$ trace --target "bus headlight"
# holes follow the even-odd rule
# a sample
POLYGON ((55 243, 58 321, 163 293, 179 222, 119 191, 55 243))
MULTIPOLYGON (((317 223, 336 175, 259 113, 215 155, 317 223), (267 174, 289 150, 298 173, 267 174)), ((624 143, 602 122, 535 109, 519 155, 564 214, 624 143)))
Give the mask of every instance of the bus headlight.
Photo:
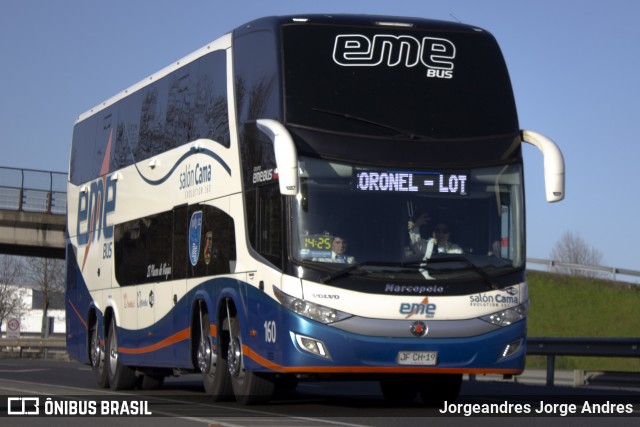
POLYGON ((275 295, 282 304, 289 309, 294 312, 312 320, 327 324, 343 320, 352 316, 352 315, 341 311, 317 304, 304 300, 293 297, 283 292, 277 288, 273 287, 275 295))
POLYGON ((510 325, 518 321, 525 319, 527 316, 529 308, 529 301, 526 302, 517 306, 504 310, 485 316, 481 317, 481 319, 488 322, 502 327, 510 325))

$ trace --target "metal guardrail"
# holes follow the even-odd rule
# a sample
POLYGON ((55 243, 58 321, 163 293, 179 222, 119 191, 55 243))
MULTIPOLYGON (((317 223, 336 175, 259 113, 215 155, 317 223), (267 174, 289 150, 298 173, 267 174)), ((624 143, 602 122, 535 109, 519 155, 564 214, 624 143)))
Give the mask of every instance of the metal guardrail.
POLYGON ((601 338, 547 337, 527 337, 527 355, 543 355, 547 356, 546 386, 553 386, 554 382, 555 364, 555 356, 562 356, 614 357, 623 357, 640 358, 640 338, 601 338))
POLYGON ((31 352, 37 354, 41 354, 44 358, 48 358, 50 350, 61 350, 66 351, 66 338, 52 337, 54 338, 0 338, 0 352, 4 351, 4 349, 18 349, 19 356, 22 357, 31 352))
POLYGON ((0 209, 17 211, 36 212, 65 215, 67 211, 66 200, 66 185, 67 173, 5 167, 0 167, 0 209))
POLYGON ((592 272, 610 274, 612 275, 612 280, 616 282, 617 275, 622 275, 636 277, 640 277, 640 271, 633 270, 614 267, 604 266, 584 265, 580 264, 566 263, 558 261, 533 258, 527 258, 527 263, 547 266, 550 270, 555 269, 582 270, 592 272))

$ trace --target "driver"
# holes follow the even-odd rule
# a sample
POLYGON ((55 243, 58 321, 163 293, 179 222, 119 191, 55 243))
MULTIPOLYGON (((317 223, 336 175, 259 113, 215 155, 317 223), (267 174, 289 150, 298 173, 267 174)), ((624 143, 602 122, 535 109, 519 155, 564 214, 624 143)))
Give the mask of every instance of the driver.
POLYGON ((463 252, 460 246, 449 241, 450 235, 450 231, 446 223, 441 222, 437 223, 432 233, 432 237, 428 239, 423 239, 420 234, 420 226, 427 224, 430 220, 429 214, 425 212, 417 218, 415 222, 411 220, 408 223, 408 230, 411 243, 411 247, 414 252, 418 254, 424 254, 424 258, 428 259, 434 254, 444 253, 449 254, 462 254, 463 252))
POLYGON ((347 239, 339 235, 334 235, 331 240, 331 253, 330 257, 314 258, 313 261, 335 263, 351 264, 355 264, 356 262, 355 258, 346 254, 348 244, 347 239))

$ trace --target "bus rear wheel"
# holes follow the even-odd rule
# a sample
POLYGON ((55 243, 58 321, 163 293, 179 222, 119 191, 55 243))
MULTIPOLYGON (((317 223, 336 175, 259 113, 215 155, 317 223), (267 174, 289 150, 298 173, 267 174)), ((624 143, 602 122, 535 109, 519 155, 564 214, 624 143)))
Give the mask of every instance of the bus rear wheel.
POLYGON ((112 390, 126 390, 134 388, 137 382, 137 378, 134 369, 131 368, 122 364, 119 358, 117 328, 115 317, 112 317, 108 334, 107 345, 107 374, 109 383, 112 390))
POLYGON ((227 357, 227 363, 233 391, 238 402, 245 405, 268 403, 273 395, 274 391, 274 384, 273 379, 263 375, 246 370, 245 365, 245 357, 243 353, 243 348, 240 324, 236 314, 236 316, 228 318, 230 342, 228 346, 227 357))
POLYGON ((105 362, 105 352, 100 343, 98 328, 98 322, 96 321, 92 326, 90 331, 90 360, 93 373, 96 377, 97 383, 100 388, 108 388, 109 386, 105 362))
POLYGON ((212 396, 214 401, 229 400, 233 395, 233 391, 229 379, 226 360, 221 355, 221 336, 217 345, 213 346, 213 338, 210 332, 210 321, 208 313, 203 313, 200 317, 201 322, 200 327, 201 331, 198 340, 198 347, 196 353, 196 359, 198 368, 203 375, 203 382, 206 393, 212 396))

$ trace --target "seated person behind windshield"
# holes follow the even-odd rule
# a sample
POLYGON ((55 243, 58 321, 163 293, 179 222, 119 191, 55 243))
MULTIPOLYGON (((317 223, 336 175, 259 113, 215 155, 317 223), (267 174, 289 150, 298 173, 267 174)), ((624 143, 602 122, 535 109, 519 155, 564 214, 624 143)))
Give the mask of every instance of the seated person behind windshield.
POLYGON ((354 264, 356 261, 354 257, 346 255, 346 252, 348 244, 347 239, 341 236, 337 235, 332 237, 331 244, 331 255, 326 257, 318 258, 314 258, 313 261, 335 263, 354 264))
POLYGON ((442 253, 453 254, 459 254, 463 253, 461 247, 456 244, 449 242, 450 232, 447 225, 441 222, 436 225, 430 239, 423 239, 420 234, 420 226, 427 224, 430 219, 428 213, 423 213, 415 222, 411 220, 408 223, 408 228, 411 244, 411 249, 416 253, 426 258, 430 258, 432 254, 442 253))

